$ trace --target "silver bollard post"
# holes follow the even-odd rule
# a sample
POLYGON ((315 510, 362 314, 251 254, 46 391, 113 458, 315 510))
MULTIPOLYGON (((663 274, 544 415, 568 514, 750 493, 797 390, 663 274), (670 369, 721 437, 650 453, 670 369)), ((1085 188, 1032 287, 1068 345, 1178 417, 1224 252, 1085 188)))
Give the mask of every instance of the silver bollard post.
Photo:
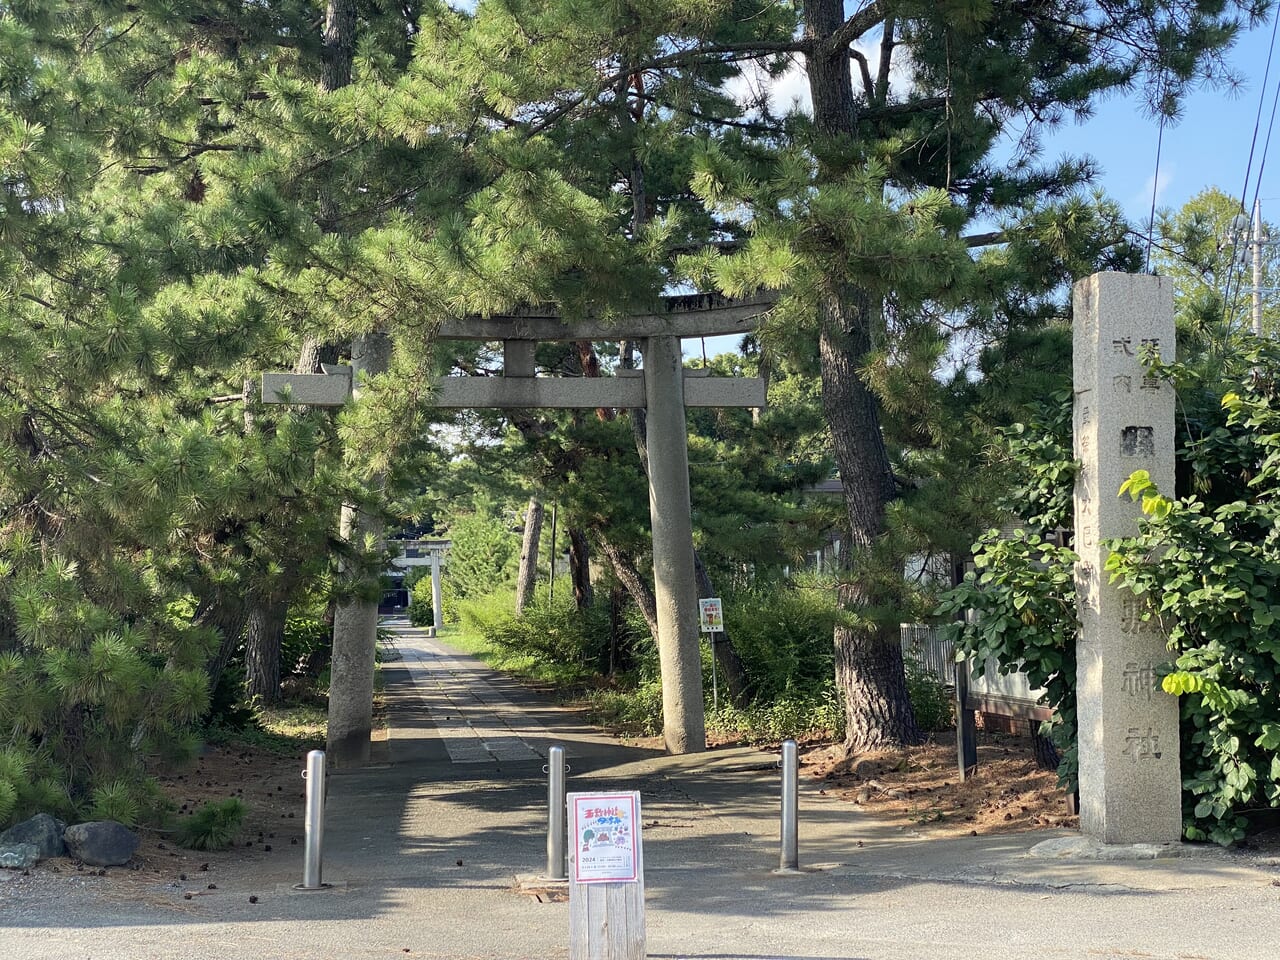
POLYGON ((321 880, 324 810, 325 790, 325 751, 315 750, 307 754, 305 770, 302 775, 306 781, 304 872, 303 882, 296 888, 303 890, 321 889, 325 887, 321 880))
POLYGON ((781 842, 779 873, 798 872, 798 758, 796 741, 789 739, 782 742, 781 769, 781 823, 780 836, 781 842))
POLYGON ((568 769, 564 761, 564 748, 560 746, 551 746, 548 751, 548 762, 544 769, 548 776, 548 818, 546 879, 557 881, 567 881, 566 837, 566 807, 565 774, 568 769))

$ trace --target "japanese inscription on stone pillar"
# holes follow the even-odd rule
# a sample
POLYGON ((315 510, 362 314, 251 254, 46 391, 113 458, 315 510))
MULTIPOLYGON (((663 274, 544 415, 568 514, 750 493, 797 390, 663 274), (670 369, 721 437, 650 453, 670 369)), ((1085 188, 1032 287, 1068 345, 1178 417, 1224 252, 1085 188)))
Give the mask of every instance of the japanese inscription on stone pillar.
POLYGON ((1158 666, 1169 659, 1165 637, 1145 603, 1107 582, 1105 540, 1136 534, 1140 507, 1117 491, 1134 470, 1146 470, 1162 491, 1172 496, 1174 485, 1174 388, 1150 373, 1145 357, 1173 360, 1174 334, 1171 282, 1155 277, 1102 272, 1080 281, 1074 288, 1074 445, 1081 467, 1075 490, 1076 585, 1081 626, 1077 647, 1081 830, 1104 843, 1173 842, 1181 832, 1177 699, 1162 692, 1157 677, 1158 666))

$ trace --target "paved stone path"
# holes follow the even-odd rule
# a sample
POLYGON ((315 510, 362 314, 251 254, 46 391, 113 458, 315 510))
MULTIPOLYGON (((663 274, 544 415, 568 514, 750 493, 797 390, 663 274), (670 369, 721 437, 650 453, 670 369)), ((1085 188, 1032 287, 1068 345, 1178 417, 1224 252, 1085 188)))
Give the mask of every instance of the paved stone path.
POLYGON ((408 672, 451 760, 458 765, 537 760, 545 758, 528 740, 546 740, 549 735, 544 727, 526 711, 514 704, 485 679, 490 673, 479 668, 475 661, 463 662, 441 646, 423 630, 394 622, 395 647, 402 657, 398 665, 408 672))

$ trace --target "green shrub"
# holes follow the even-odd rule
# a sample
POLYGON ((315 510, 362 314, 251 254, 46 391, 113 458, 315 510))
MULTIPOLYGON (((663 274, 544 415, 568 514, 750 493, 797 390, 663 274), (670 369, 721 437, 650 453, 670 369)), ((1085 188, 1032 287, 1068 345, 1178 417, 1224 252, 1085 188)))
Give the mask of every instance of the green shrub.
POLYGON ((0 827, 6 827, 15 820, 14 814, 17 809, 19 800, 17 789, 11 780, 0 778, 0 827))
POLYGON ((520 551, 520 538, 514 531, 514 518, 504 517, 493 504, 479 503, 475 511, 449 523, 448 533, 451 543, 448 558, 448 576, 442 579, 442 613, 449 622, 459 622, 460 604, 464 601, 485 596, 513 581, 517 571, 520 551))
POLYGON ((46 752, 29 753, 21 746, 11 745, 0 749, 0 830, 40 812, 67 817, 74 809, 67 788, 58 777, 59 771, 46 752))
POLYGON ((191 849, 215 851, 229 848, 234 842, 247 811, 243 802, 236 798, 229 798, 224 800, 206 803, 180 824, 177 834, 177 841, 180 845, 191 849))
POLYGON ((708 710, 709 726, 722 734, 741 737, 751 742, 774 742, 784 739, 812 736, 842 738, 844 733, 845 714, 842 701, 835 689, 834 678, 828 678, 826 683, 812 693, 780 696, 770 700, 760 700, 743 707, 736 707, 722 700, 718 711, 708 710))
POLYGON ((98 787, 92 791, 89 815, 92 820, 113 820, 130 827, 138 825, 140 815, 140 805, 135 797, 130 783, 121 779, 98 787))
POLYGON ((292 676, 315 677, 327 665, 332 646, 332 626, 323 619, 315 616, 291 616, 286 621, 281 647, 280 664, 282 679, 292 676))
POLYGON ((653 736, 661 733, 663 725, 663 707, 661 682, 655 679, 628 690, 609 689, 593 691, 588 698, 589 712, 592 722, 625 736, 653 736))
POLYGON ((408 610, 409 618, 412 625, 419 627, 429 627, 434 625, 434 616, 433 597, 430 576, 418 581, 410 590, 412 601, 408 610))
POLYGON ((477 634, 508 657, 526 657, 538 663, 565 669, 560 675, 567 680, 584 680, 607 670, 610 621, 608 606, 600 602, 580 612, 570 591, 563 589, 551 600, 545 588, 540 588, 519 618, 514 615, 514 592, 507 588, 460 603, 459 611, 464 627, 477 634))
POLYGON ((733 644, 743 661, 750 683, 748 694, 752 702, 766 702, 782 698, 819 698, 834 674, 832 637, 837 613, 835 593, 829 585, 818 582, 799 580, 768 582, 726 593, 724 599, 725 623, 733 644))

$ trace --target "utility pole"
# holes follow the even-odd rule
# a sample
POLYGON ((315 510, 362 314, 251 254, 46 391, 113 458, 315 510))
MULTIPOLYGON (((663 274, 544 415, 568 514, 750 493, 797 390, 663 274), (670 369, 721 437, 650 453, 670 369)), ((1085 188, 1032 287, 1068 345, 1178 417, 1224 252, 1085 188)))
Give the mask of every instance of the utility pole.
POLYGON ((1263 332, 1262 319, 1263 315, 1262 300, 1262 249, 1264 245, 1270 245, 1274 243, 1266 238, 1261 217, 1261 204, 1259 198, 1255 198, 1251 219, 1242 213, 1233 219, 1230 229, 1233 244, 1246 244, 1248 248, 1247 254, 1237 248, 1237 254, 1242 264, 1247 255, 1251 262, 1252 275, 1251 306, 1251 330, 1254 336, 1261 337, 1263 332))
POLYGON ((1255 198, 1252 227, 1252 273, 1253 279, 1252 302, 1252 331, 1255 336, 1262 337, 1262 293, 1261 286, 1262 258, 1261 253, 1263 240, 1262 223, 1260 209, 1260 199, 1255 198))

